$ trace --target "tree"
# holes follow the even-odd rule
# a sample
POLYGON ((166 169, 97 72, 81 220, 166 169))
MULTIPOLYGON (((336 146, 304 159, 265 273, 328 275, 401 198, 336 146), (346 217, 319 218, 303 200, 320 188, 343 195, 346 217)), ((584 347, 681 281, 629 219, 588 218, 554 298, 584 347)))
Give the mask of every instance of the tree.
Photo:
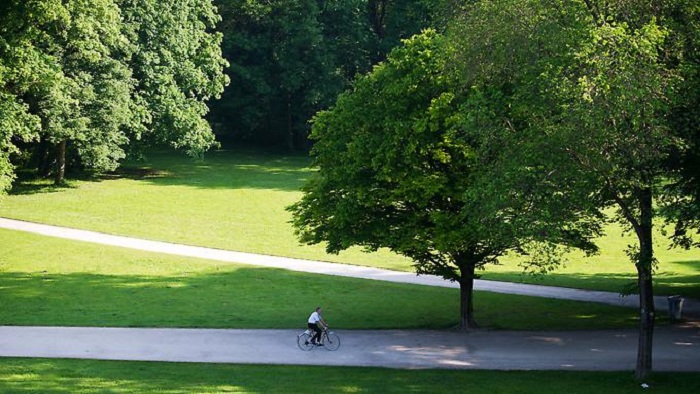
POLYGON ((232 63, 232 77, 237 89, 230 89, 215 106, 215 119, 240 138, 255 140, 283 146, 292 151, 304 146, 306 142, 307 119, 338 92, 332 86, 342 85, 342 76, 336 74, 336 62, 329 54, 329 43, 325 41, 320 20, 322 10, 316 0, 274 1, 269 2, 257 1, 221 0, 221 8, 226 18, 224 47, 226 56, 232 63))
MULTIPOLYGON (((595 191, 602 199, 601 207, 612 205, 617 207, 616 219, 628 227, 638 240, 626 250, 636 268, 639 297, 640 330, 636 373, 637 379, 645 379, 651 371, 655 312, 653 297, 653 271, 657 263, 653 248, 653 234, 654 218, 660 215, 657 206, 665 199, 667 211, 674 211, 675 203, 688 202, 691 190, 686 188, 663 187, 669 183, 682 186, 684 178, 668 164, 680 157, 686 156, 689 132, 670 119, 674 106, 686 106, 696 98, 677 96, 675 92, 680 88, 686 55, 669 38, 677 24, 673 17, 688 4, 682 1, 665 3, 609 2, 606 8, 596 2, 586 1, 585 5, 591 16, 573 62, 563 70, 559 93, 559 133, 567 138, 571 159, 580 167, 597 178, 599 187, 595 191)), ((686 218, 699 216, 686 210, 686 218)))
POLYGON ((221 55, 222 34, 214 31, 216 25, 221 19, 211 0, 116 0, 121 10, 123 31, 133 47, 125 55, 136 82, 132 97, 132 107, 135 115, 130 126, 130 139, 133 144, 142 139, 145 144, 159 144, 166 143, 193 156, 198 156, 216 144, 211 128, 205 117, 208 112, 207 101, 220 96, 230 79, 222 72, 228 63, 221 55))
POLYGON ((327 252, 336 253, 353 245, 360 245, 371 251, 384 247, 413 259, 417 272, 438 274, 460 284, 460 328, 465 329, 476 327, 473 309, 473 284, 477 271, 508 251, 527 249, 547 229, 549 246, 576 238, 564 223, 544 228, 525 220, 527 208, 534 200, 531 195, 491 188, 492 168, 500 158, 499 144, 501 135, 467 127, 470 122, 463 109, 480 101, 479 95, 458 95, 449 90, 456 85, 445 73, 443 37, 430 30, 412 38, 390 53, 387 61, 356 81, 352 90, 341 95, 335 106, 315 116, 312 129, 314 165, 319 169, 318 175, 304 187, 304 198, 288 208, 294 215, 294 225, 302 242, 311 243, 327 242, 327 252), (525 198, 514 203, 510 197, 515 193, 525 198))
MULTIPOLYGON (((122 46, 123 38, 120 33, 118 8, 109 0, 87 0, 67 3, 55 2, 11 2, 6 5, 4 39, 6 43, 5 56, 8 80, 5 84, 7 93, 14 96, 14 113, 9 113, 7 120, 16 124, 30 113, 41 122, 36 129, 45 147, 52 146, 55 150, 56 163, 55 182, 62 183, 64 175, 67 149, 73 148, 86 168, 111 169, 123 154, 119 146, 125 142, 121 127, 129 116, 128 109, 123 109, 128 100, 130 89, 129 71, 123 63, 111 57, 111 53, 122 46)), ((37 126, 35 121, 28 125, 37 126)))
POLYGON ((637 373, 638 379, 644 379, 651 368, 651 356, 655 310, 653 298, 652 274, 655 263, 652 235, 654 211, 653 200, 667 171, 663 164, 675 144, 663 116, 668 106, 666 99, 670 83, 657 59, 658 47, 665 34, 652 22, 636 32, 628 30, 625 25, 615 26, 605 24, 593 30, 594 37, 590 45, 584 46, 581 53, 585 62, 577 72, 573 72, 572 89, 578 96, 567 115, 563 115, 565 124, 571 125, 579 135, 571 146, 572 156, 577 163, 599 176, 601 190, 607 201, 617 204, 619 221, 631 227, 639 243, 629 248, 628 253, 637 268, 640 306, 640 338, 637 373))
POLYGON ((395 47, 401 45, 401 40, 406 39, 428 27, 437 29, 441 23, 443 7, 447 7, 449 0, 366 0, 367 18, 369 25, 373 34, 371 60, 373 64, 383 61, 388 53, 395 47))
MULTIPOLYGON (((17 99, 15 95, 4 91, 0 91, 0 196, 9 190, 15 177, 14 172, 14 165, 11 163, 10 156, 19 153, 19 150, 15 143, 15 140, 24 141, 28 141, 36 137, 36 132, 39 128, 39 119, 29 113, 26 105, 17 99)), ((4 85, 4 80, 3 75, 6 70, 4 66, 0 64, 0 85, 4 85)))
POLYGON ((674 16, 665 20, 671 25, 666 47, 673 50, 667 50, 667 62, 678 65, 677 70, 683 83, 679 85, 673 100, 670 118, 672 128, 677 131, 687 146, 670 157, 669 166, 674 175, 663 191, 661 213, 674 228, 671 238, 676 246, 685 248, 700 247, 700 182, 700 25, 700 9, 694 1, 678 1, 670 2, 665 14, 674 16))
POLYGON ((2 2, 0 6, 0 70, 0 196, 10 189, 14 176, 14 166, 11 162, 11 155, 20 153, 16 143, 36 139, 40 128, 40 121, 38 117, 31 114, 27 104, 22 101, 21 96, 28 88, 31 82, 31 75, 40 70, 37 53, 32 51, 34 49, 31 43, 31 32, 26 29, 22 29, 23 19, 14 18, 16 4, 9 2, 2 2))
MULTIPOLYGON (((214 144, 214 137, 204 117, 207 111, 206 101, 221 93, 227 80, 222 71, 226 63, 220 56, 220 36, 211 32, 218 17, 210 0, 193 0, 168 3, 139 0, 16 1, 3 2, 0 62, 0 96, 2 100, 2 122, 8 126, 3 132, 3 158, 11 160, 10 151, 21 164, 38 167, 40 175, 47 176, 53 172, 57 184, 62 183, 68 165, 93 171, 114 170, 125 156, 127 146, 167 142, 194 155, 200 154, 214 144)), ((9 163, 2 166, 3 191, 13 174, 9 163)))
MULTIPOLYGON (((509 139, 515 163, 524 168, 540 168, 547 174, 570 174, 569 181, 560 183, 558 193, 572 196, 567 202, 571 209, 587 212, 597 209, 600 217, 606 207, 617 207, 616 219, 636 235, 638 241, 627 250, 637 272, 640 306, 640 336, 636 374, 638 379, 644 379, 651 370, 654 312, 652 279, 655 262, 653 250, 652 227, 657 213, 655 205, 663 196, 670 205, 680 202, 684 210, 669 210, 691 218, 693 205, 691 177, 679 177, 683 170, 674 171, 669 165, 677 156, 688 159, 680 168, 687 171, 693 161, 687 150, 689 131, 669 121, 672 108, 691 108, 693 100, 676 96, 682 70, 688 70, 686 58, 696 59, 687 42, 668 40, 675 26, 693 26, 684 20, 689 4, 683 1, 658 3, 618 1, 536 2, 506 1, 481 1, 468 8, 454 38, 462 44, 459 60, 451 62, 466 75, 482 76, 466 79, 470 85, 491 92, 491 110, 476 112, 491 124, 507 123, 517 131, 509 139), (555 159, 544 158, 543 152, 555 159)), ((541 189, 542 183, 531 183, 534 190, 541 189)), ((541 216, 540 220, 550 220, 554 217, 541 216)))

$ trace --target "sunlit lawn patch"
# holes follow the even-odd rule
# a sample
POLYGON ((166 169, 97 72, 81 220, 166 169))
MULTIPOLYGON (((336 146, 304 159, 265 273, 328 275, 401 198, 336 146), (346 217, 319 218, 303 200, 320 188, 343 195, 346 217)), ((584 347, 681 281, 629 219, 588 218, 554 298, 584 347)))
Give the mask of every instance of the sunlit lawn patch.
MULTIPOLYGON (((458 324, 459 298, 457 289, 401 284, 312 274, 143 252, 47 237, 8 230, 0 230, 0 237, 13 247, 0 249, 0 298, 6 307, 0 308, 0 325, 130 326, 147 327, 276 328, 304 327, 306 315, 317 305, 324 305, 326 318, 339 328, 452 328, 458 324)), ((476 317, 484 327, 514 329, 565 329, 631 327, 636 314, 633 309, 578 302, 477 292, 475 298, 476 317)))
MULTIPOLYGON (((385 251, 367 254, 355 248, 337 255, 326 255, 322 245, 300 246, 289 223, 291 218, 284 208, 301 197, 300 187, 314 174, 307 157, 299 156, 284 156, 244 150, 211 152, 203 161, 197 161, 169 152, 154 152, 146 163, 129 163, 116 173, 95 180, 71 182, 69 187, 55 188, 47 181, 28 181, 18 184, 12 194, 0 202, 0 216, 124 235, 232 250, 371 266, 409 271, 413 268, 408 260, 385 251)), ((489 279, 614 291, 619 291, 635 279, 636 273, 633 265, 624 253, 627 244, 635 241, 629 235, 624 239, 619 225, 609 225, 606 237, 599 240, 602 251, 600 255, 588 258, 573 252, 564 266, 541 279, 522 274, 516 258, 506 258, 502 266, 489 266, 483 277, 489 279)), ((668 245, 658 233, 656 251, 660 263, 655 277, 657 294, 679 294, 700 298, 700 251, 668 250, 668 245)))

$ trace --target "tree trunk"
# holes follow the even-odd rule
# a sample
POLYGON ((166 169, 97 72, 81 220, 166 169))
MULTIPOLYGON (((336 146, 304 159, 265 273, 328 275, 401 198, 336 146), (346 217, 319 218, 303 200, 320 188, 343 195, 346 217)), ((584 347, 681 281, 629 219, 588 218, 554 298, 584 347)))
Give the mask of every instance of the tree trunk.
POLYGON ((473 293, 475 273, 475 265, 473 261, 463 257, 458 257, 458 259, 466 261, 457 261, 457 266, 460 267, 460 323, 459 330, 467 330, 479 327, 474 318, 473 305, 473 293))
POLYGON ((368 17, 371 28, 377 38, 378 46, 375 53, 372 56, 372 64, 379 63, 379 62, 385 60, 386 56, 382 51, 382 43, 386 35, 386 23, 389 1, 387 0, 369 0, 367 4, 368 8, 368 17))
POLYGON ((59 185, 63 183, 65 177, 66 157, 66 140, 62 140, 58 145, 57 154, 56 171, 54 183, 55 185, 59 185))
POLYGON ((386 0, 369 0, 368 3, 369 17, 370 25, 375 34, 380 41, 384 40, 385 34, 385 20, 387 15, 388 1, 386 0))
POLYGON ((38 162, 37 167, 38 173, 41 177, 48 178, 51 172, 53 165, 53 155, 52 157, 53 144, 52 144, 44 138, 41 138, 40 142, 37 147, 37 154, 38 162))
POLYGON ((655 311, 652 281, 653 250, 652 239, 652 220, 653 216, 652 197, 652 192, 650 188, 637 190, 637 197, 640 208, 640 220, 637 232, 640 248, 638 261, 636 265, 638 274, 640 323, 638 349, 635 378, 639 380, 647 379, 652 370, 652 357, 655 311))
POLYGON ((287 94, 287 126, 286 141, 288 150, 291 152, 295 151, 294 142, 294 134, 292 114, 292 101, 291 94, 287 94))

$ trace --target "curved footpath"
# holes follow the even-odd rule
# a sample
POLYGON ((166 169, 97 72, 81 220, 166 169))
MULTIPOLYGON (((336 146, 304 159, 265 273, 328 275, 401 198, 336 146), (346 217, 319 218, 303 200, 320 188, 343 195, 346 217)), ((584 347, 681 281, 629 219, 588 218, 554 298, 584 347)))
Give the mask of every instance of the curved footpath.
MULTIPOLYGON (((375 268, 323 262, 231 251, 132 238, 95 232, 0 218, 0 228, 29 232, 48 236, 140 250, 159 253, 278 268, 320 274, 413 284, 458 288, 458 284, 433 275, 417 275, 413 273, 393 271, 375 268)), ((635 296, 621 297, 618 293, 575 289, 482 280, 475 280, 475 290, 540 297, 603 303, 613 305, 637 308, 638 300, 635 296)), ((700 300, 685 299, 683 306, 683 314, 700 318, 700 300)), ((655 303, 658 313, 668 312, 668 297, 656 296, 655 303)))
MULTIPOLYGON (((298 349, 295 340, 298 331, 286 330, 136 329, 132 328, 28 327, 0 327, 0 357, 47 357, 134 360, 366 366, 409 368, 519 369, 632 370, 636 361, 637 330, 550 332, 472 331, 467 334, 450 331, 389 330, 385 331, 338 331, 343 344, 338 352, 327 352, 319 348, 307 353, 298 349)), ((0 227, 50 236, 148 251, 332 275, 435 286, 454 287, 458 285, 434 276, 397 272, 371 268, 228 251, 137 239, 0 218, 0 227)), ((700 326, 695 323, 681 326, 656 329, 654 340, 654 370, 700 372, 700 326)), ((478 280, 474 289, 485 291, 595 302, 636 308, 637 297, 621 297, 615 293, 571 289, 478 280)), ((684 316, 700 317, 700 301, 686 299, 683 308, 684 316)), ((656 304, 659 313, 669 310, 666 297, 657 297, 656 304)))

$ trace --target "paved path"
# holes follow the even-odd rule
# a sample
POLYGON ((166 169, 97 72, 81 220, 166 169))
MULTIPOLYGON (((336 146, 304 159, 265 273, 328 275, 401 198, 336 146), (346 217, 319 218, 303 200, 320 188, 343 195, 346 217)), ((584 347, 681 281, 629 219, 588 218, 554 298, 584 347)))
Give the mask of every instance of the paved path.
MULTIPOLYGON (((23 231, 49 236, 154 252, 260 266, 271 267, 321 274, 404 283, 458 288, 457 284, 432 275, 417 275, 413 273, 401 272, 365 267, 255 254, 176 244, 111 235, 90 231, 74 229, 0 218, 0 228, 4 228, 23 231)), ((541 297, 603 303, 613 305, 636 308, 639 300, 636 296, 622 297, 617 293, 564 288, 482 280, 475 280, 475 290, 541 297)), ((684 315, 700 317, 700 300, 686 299, 683 306, 684 315)), ((654 301, 658 313, 668 313, 668 297, 657 296, 654 301)))
MULTIPOLYGON (((338 330, 341 340, 341 348, 333 353, 318 347, 306 353, 296 346, 296 336, 301 330, 238 330, 38 327, 0 327, 0 356, 99 359, 260 364, 284 364, 340 366, 376 366, 396 368, 431 368, 509 370, 593 370, 631 371, 635 369, 637 342, 636 330, 553 332, 477 331, 472 332, 403 330, 369 331, 338 330)), ((656 329, 653 354, 654 371, 681 371, 700 372, 700 327, 656 329)))
MULTIPOLYGON (((267 364, 378 366, 401 368, 441 368, 531 370, 634 370, 637 342, 636 330, 548 332, 496 331, 478 330, 469 332, 401 330, 363 331, 338 330, 342 340, 341 349, 334 353, 319 348, 305 353, 296 347, 296 330, 238 330, 48 327, 0 327, 0 357, 46 357, 165 361, 216 362, 267 364)), ((317 273, 405 283, 452 287, 457 285, 433 276, 425 276, 361 267, 251 254, 158 242, 57 227, 0 218, 0 227, 57 237, 150 251, 317 273)), ((700 371, 700 326, 690 324, 684 327, 665 327, 656 330, 654 344, 654 369, 658 371, 700 371)), ((620 298, 617 294, 477 280, 476 290, 598 302, 631 307, 637 305, 634 297, 620 298)), ((696 300, 687 300, 683 310, 690 315, 699 315, 696 300)), ((668 306, 664 297, 658 297, 657 306, 661 311, 668 306)))

